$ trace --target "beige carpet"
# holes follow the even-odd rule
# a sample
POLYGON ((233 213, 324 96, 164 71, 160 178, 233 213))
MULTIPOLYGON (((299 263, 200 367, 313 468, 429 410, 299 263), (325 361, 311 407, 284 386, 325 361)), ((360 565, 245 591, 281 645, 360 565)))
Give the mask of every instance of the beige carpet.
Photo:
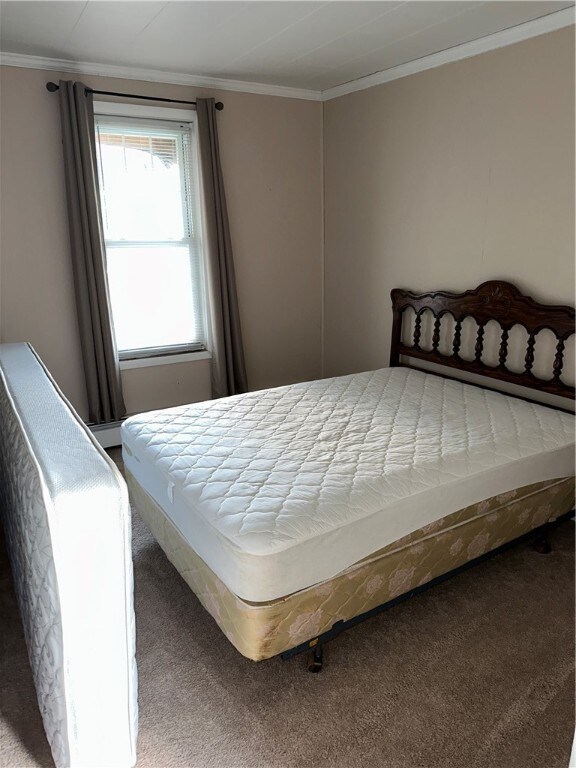
MULTIPOLYGON (((302 656, 285 663, 278 659, 256 664, 243 658, 231 646, 160 551, 142 521, 134 515, 134 545, 140 717, 138 768, 189 766, 205 768, 317 766, 411 768, 566 768, 574 729, 574 523, 566 522, 553 534, 553 553, 542 557, 524 544, 349 631, 326 647, 324 671, 318 676, 307 673, 302 656)), ((0 564, 0 767, 52 766, 37 706, 5 558, 0 564)))

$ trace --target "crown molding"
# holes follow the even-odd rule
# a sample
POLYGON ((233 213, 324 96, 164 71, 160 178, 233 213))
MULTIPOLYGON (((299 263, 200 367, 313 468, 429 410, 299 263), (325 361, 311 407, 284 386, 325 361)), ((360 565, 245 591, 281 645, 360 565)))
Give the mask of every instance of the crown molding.
POLYGON ((575 7, 570 7, 539 18, 445 50, 334 87, 321 92, 321 100, 326 101, 358 91, 363 90, 446 64, 471 57, 516 43, 575 24, 575 7))
POLYGON ((321 101, 321 91, 294 88, 283 86, 192 75, 153 69, 76 61, 5 52, 0 52, 0 65, 70 73, 80 75, 90 75, 179 85, 217 90, 240 92, 305 100, 321 101))
POLYGON ((81 75, 91 75, 187 86, 218 90, 248 93, 314 101, 326 101, 382 84, 446 64, 468 58, 563 28, 575 24, 575 7, 570 7, 539 18, 415 60, 322 91, 208 77, 143 68, 75 61, 5 52, 0 52, 0 65, 71 73, 81 75))

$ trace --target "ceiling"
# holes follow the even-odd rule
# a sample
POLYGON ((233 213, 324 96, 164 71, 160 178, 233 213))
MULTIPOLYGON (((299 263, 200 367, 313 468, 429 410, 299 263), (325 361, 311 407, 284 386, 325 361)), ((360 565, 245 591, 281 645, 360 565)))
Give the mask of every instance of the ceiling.
POLYGON ((466 43, 573 6, 575 2, 472 1, 408 1, 256 2, 188 2, 184 1, 158 2, 100 2, 93 0, 86 2, 24 2, 14 0, 0 2, 0 48, 4 52, 62 59, 74 62, 89 62, 321 91, 466 43))

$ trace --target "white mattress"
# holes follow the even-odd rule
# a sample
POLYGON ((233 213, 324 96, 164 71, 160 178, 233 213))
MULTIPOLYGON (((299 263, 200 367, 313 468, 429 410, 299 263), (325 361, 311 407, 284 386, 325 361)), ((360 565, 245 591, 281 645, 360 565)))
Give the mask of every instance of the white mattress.
POLYGON ((65 400, 32 349, 26 344, 5 344, 0 346, 0 504, 16 591, 41 714, 56 766, 63 768, 128 768, 136 763, 137 703, 132 568, 130 545, 130 512, 126 486, 118 471, 65 400))
POLYGON ((231 591, 243 599, 256 602, 272 600, 331 578, 352 564, 426 524, 476 502, 535 482, 574 474, 574 416, 463 383, 405 368, 393 368, 300 384, 133 416, 122 427, 125 465, 143 488, 155 499, 188 542, 231 591))

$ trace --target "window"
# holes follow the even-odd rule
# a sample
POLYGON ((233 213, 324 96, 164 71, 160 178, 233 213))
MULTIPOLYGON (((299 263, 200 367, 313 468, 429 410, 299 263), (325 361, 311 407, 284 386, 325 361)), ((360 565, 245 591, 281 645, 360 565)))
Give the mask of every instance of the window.
POLYGON ((192 113, 186 122, 100 115, 95 118, 98 166, 110 296, 118 351, 121 359, 206 349, 207 333, 204 288, 195 121, 192 113))

